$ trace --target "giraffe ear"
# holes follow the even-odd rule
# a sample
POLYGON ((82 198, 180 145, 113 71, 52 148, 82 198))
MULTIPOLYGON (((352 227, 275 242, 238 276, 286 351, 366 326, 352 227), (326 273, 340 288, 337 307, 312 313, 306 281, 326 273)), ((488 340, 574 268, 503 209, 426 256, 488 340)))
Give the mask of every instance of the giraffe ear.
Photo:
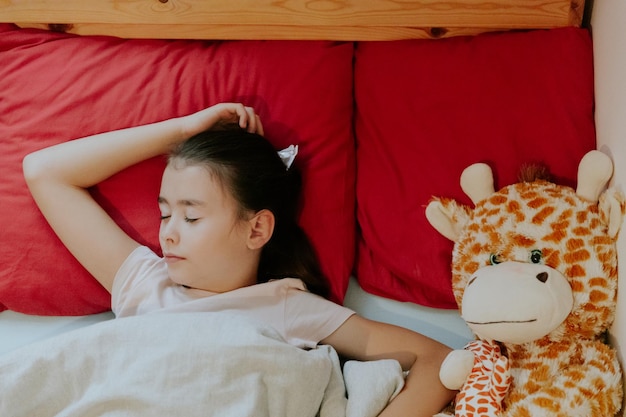
POLYGON ((602 218, 608 226, 608 235, 612 238, 616 237, 621 227, 626 207, 624 196, 621 192, 613 189, 609 189, 603 193, 599 198, 599 211, 602 218))
POLYGON ((477 163, 467 167, 462 173, 460 180, 461 187, 464 192, 472 201, 475 205, 480 201, 487 198, 495 192, 492 169, 486 164, 482 163, 477 163))
POLYGON ((610 158, 605 154, 596 150, 592 150, 586 154, 579 163, 576 194, 583 198, 592 202, 599 202, 599 197, 613 174, 613 164, 610 158))
POLYGON ((451 199, 435 198, 426 207, 425 215, 430 224, 442 235, 452 241, 456 242, 459 238, 462 230, 470 219, 470 208, 451 199))

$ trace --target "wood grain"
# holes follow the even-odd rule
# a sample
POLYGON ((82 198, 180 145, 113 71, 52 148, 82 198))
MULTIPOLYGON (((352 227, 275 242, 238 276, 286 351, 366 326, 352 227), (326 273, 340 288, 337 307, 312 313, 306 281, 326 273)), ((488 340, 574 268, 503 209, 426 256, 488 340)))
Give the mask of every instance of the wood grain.
POLYGON ((549 28, 581 25, 585 0, 455 0, 360 0, 356 1, 340 0, 65 0, 61 1, 29 0, 16 1, 0 0, 0 22, 19 22, 23 25, 41 27, 46 24, 71 24, 71 32, 82 34, 110 34, 121 37, 247 39, 307 39, 366 40, 447 37, 496 30, 549 28))

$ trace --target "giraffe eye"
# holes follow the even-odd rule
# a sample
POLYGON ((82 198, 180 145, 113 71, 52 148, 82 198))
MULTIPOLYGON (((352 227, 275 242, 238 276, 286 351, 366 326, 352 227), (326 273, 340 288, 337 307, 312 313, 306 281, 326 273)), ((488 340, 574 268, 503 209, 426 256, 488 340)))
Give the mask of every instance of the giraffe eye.
POLYGON ((530 254, 530 262, 534 264, 540 264, 542 260, 542 251, 537 249, 533 250, 532 250, 530 254))
POLYGON ((496 254, 491 254, 489 260, 490 264, 492 265, 496 265, 502 263, 502 259, 501 259, 500 255, 496 254))

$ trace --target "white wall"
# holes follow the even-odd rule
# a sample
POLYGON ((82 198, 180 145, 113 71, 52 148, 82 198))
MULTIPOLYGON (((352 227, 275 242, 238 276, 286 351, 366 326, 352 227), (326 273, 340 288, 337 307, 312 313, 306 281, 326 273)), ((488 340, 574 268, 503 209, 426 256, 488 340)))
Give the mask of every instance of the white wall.
MULTIPOLYGON (((596 123, 598 148, 610 155, 615 163, 615 170, 612 185, 626 193, 626 0, 596 0, 593 5, 591 21, 594 50, 595 89, 596 95, 596 123)), ((611 340, 614 346, 619 350, 623 369, 626 369, 626 226, 623 226, 618 242, 619 258, 619 275, 618 304, 615 322, 612 329, 611 340)))

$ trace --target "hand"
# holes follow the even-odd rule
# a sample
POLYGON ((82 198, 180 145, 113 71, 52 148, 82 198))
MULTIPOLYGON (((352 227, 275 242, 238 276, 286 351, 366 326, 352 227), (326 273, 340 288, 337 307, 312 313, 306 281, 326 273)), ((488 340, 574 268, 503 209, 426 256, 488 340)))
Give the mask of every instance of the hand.
POLYGON ((251 133, 264 134, 263 127, 259 117, 252 107, 247 107, 240 103, 220 103, 182 118, 184 133, 185 137, 190 137, 209 129, 214 130, 223 130, 237 125, 251 133))

